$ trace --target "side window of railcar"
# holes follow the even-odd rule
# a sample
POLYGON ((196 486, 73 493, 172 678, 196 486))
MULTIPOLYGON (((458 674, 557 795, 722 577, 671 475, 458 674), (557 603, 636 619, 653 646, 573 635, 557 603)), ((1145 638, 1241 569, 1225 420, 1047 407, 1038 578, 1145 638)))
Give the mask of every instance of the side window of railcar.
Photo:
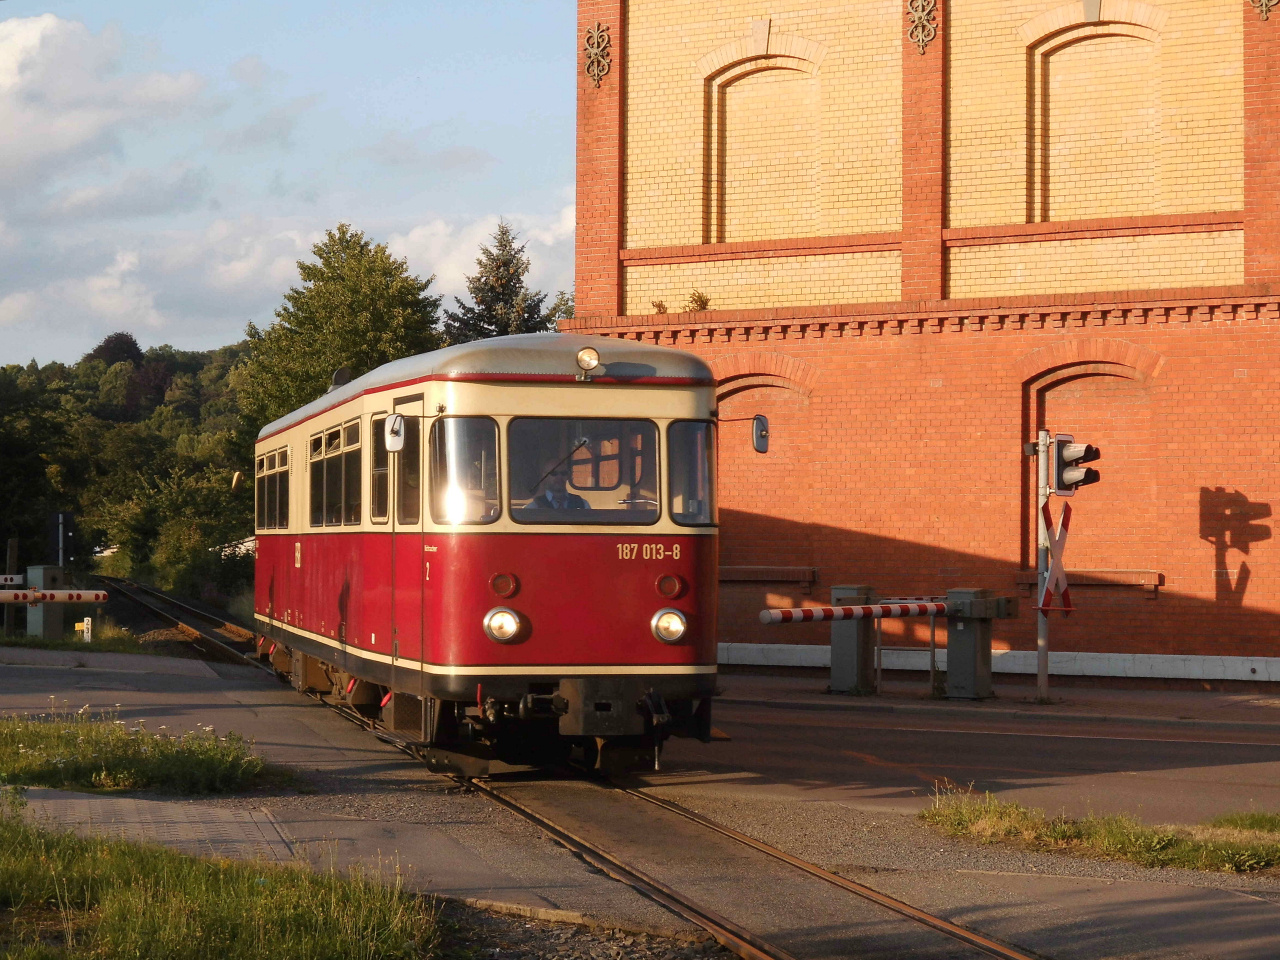
POLYGON ((512 519, 520 523, 553 524, 652 524, 659 516, 658 430, 650 420, 624 420, 549 418, 516 418, 508 426, 509 501, 512 519))
POLYGON ((353 421, 342 426, 331 428, 310 438, 310 524, 314 527, 358 524, 361 518, 362 480, 360 465, 360 421, 353 421))
POLYGON ((406 416, 404 427, 404 445, 397 458, 396 500, 397 523, 417 524, 421 517, 422 482, 421 473, 421 420, 415 416, 406 416))
POLYGON ((260 529, 273 529, 286 528, 288 524, 289 479, 288 447, 258 457, 256 461, 256 526, 260 529))
POLYGON ((389 507, 389 457, 385 441, 385 415, 372 418, 370 430, 370 441, 372 445, 371 458, 371 482, 370 486, 371 518, 374 522, 384 522, 388 519, 389 507))
POLYGON ((484 417, 447 417, 433 423, 430 439, 431 515, 436 523, 461 524, 484 524, 494 522, 500 514, 498 488, 498 428, 495 421, 484 417))
POLYGON ((678 524, 689 526, 711 525, 716 521, 714 501, 715 427, 711 422, 679 421, 671 424, 668 429, 668 492, 670 517, 678 524))

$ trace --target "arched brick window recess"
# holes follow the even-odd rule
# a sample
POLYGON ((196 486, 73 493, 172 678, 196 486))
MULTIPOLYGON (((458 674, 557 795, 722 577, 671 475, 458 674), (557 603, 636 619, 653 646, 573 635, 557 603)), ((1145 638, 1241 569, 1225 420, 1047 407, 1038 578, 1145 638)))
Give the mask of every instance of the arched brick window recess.
MULTIPOLYGON (((1028 353, 1015 364, 1014 373, 1022 382, 1022 436, 1025 441, 1036 441, 1040 428, 1055 431, 1068 430, 1073 424, 1046 424, 1046 397, 1053 389, 1083 378, 1111 377, 1145 384, 1158 376, 1165 362, 1162 355, 1145 347, 1125 341, 1089 338, 1062 342, 1028 353)), ((1026 456, 1021 487, 1022 524, 1020 557, 1023 568, 1034 568, 1037 500, 1036 493, 1036 459, 1026 456)), ((1081 437, 1086 442, 1093 438, 1081 437)))
POLYGON ((753 21, 746 36, 717 48, 697 61, 695 69, 704 89, 703 160, 703 243, 821 234, 820 96, 816 80, 827 49, 822 43, 774 31, 770 19, 753 21), (752 160, 756 169, 776 168, 774 182, 758 177, 735 177, 734 163, 752 160), (761 133, 771 122, 786 134, 772 137, 761 133), (753 115, 751 125, 734 121, 742 110, 753 115), (770 107, 766 112, 753 108, 757 101, 770 107), (750 202, 736 193, 751 190, 750 202), (781 168, 779 164, 798 168, 793 171, 781 168))
POLYGON ((1162 145, 1160 39, 1168 14, 1165 9, 1135 0, 1077 0, 1042 13, 1018 28, 1017 37, 1026 47, 1027 104, 1026 157, 1027 223, 1160 213, 1162 145))
POLYGON ((754 388, 783 389, 793 391, 806 401, 810 396, 817 378, 817 371, 806 362, 775 353, 759 354, 737 354, 710 360, 709 364, 717 384, 716 395, 717 403, 754 388))

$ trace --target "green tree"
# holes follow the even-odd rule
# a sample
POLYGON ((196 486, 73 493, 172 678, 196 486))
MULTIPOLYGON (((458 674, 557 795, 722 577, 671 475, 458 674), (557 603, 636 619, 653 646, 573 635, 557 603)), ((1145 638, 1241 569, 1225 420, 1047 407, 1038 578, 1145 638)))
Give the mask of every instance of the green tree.
POLYGON ((549 329, 558 329, 560 320, 573 318, 575 314, 575 291, 559 290, 546 315, 549 322, 549 329))
POLYGON ((311 250, 319 263, 297 262, 302 285, 290 288, 272 326, 262 331, 251 322, 247 328, 249 357, 235 374, 241 410, 253 430, 322 395, 338 367, 348 366, 355 377, 387 362, 437 348, 440 344, 436 329, 440 298, 426 294, 435 277, 424 280, 408 272, 406 260, 393 258, 384 244, 375 244, 343 222, 311 250))
POLYGON ((554 318, 541 312, 546 293, 528 290, 524 280, 532 265, 525 253, 526 244, 517 244, 517 235, 505 221, 501 221, 492 237, 493 247, 481 245, 481 254, 477 261, 478 273, 467 278, 467 287, 475 305, 469 305, 455 297, 458 310, 445 312, 444 334, 447 341, 453 344, 499 336, 546 331, 553 328, 554 318))

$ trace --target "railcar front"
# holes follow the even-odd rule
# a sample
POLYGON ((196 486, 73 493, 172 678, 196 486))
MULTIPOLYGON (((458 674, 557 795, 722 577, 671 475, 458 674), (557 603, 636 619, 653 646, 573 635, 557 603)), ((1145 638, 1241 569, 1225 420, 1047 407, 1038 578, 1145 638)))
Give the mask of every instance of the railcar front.
POLYGON ((271 521, 271 459, 306 450, 306 483, 283 484, 309 521, 298 534, 260 531, 257 607, 263 635, 286 649, 288 671, 299 685, 324 686, 383 717, 445 766, 458 767, 457 758, 521 760, 558 757, 571 744, 595 760, 604 744, 653 750, 670 734, 708 738, 715 680, 717 537, 714 497, 714 384, 703 362, 679 351, 574 335, 529 335, 465 345, 387 365, 263 431, 259 446, 259 522, 271 521))

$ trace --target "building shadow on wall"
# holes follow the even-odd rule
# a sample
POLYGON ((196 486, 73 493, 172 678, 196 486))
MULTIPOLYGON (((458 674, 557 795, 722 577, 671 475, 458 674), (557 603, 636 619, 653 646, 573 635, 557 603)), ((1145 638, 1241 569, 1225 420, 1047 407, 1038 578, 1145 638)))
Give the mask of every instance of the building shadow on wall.
POLYGON ((1242 560, 1233 583, 1228 565, 1228 553, 1233 550, 1248 555, 1252 544, 1271 539, 1272 533, 1271 526, 1256 522, 1272 517, 1272 508, 1268 503, 1250 501, 1245 494, 1237 490, 1228 491, 1223 487, 1201 487, 1200 492, 1200 538, 1210 543, 1214 550, 1214 578, 1217 604, 1242 607, 1252 573, 1248 563, 1242 560))
MULTIPOLYGON (((814 569, 810 584, 761 581, 721 583, 720 642, 826 644, 830 630, 826 624, 761 625, 757 616, 763 607, 827 603, 833 584, 870 584, 880 596, 938 595, 954 587, 975 586, 1022 598, 1019 618, 995 622, 992 633, 999 649, 1028 650, 1035 649, 1035 617, 1027 570, 1017 561, 815 523, 792 521, 745 511, 721 509, 721 565, 725 566, 814 569)), ((1089 582, 1072 587, 1076 610, 1069 619, 1054 618, 1052 648, 1061 651, 1152 654, 1280 657, 1280 614, 1245 605, 1245 593, 1260 573, 1244 562, 1233 580, 1216 573, 1214 597, 1193 593, 1204 581, 1188 584, 1185 565, 1171 561, 1155 581, 1166 585, 1136 584, 1117 570, 1113 581, 1101 570, 1089 570, 1089 582)), ((1200 537, 1214 547, 1214 571, 1225 571, 1232 551, 1250 555, 1253 545, 1272 538, 1270 504, 1250 501, 1244 492, 1222 488, 1202 489, 1200 537)), ((884 629, 898 631, 893 642, 927 643, 927 625, 898 620, 884 629)))

